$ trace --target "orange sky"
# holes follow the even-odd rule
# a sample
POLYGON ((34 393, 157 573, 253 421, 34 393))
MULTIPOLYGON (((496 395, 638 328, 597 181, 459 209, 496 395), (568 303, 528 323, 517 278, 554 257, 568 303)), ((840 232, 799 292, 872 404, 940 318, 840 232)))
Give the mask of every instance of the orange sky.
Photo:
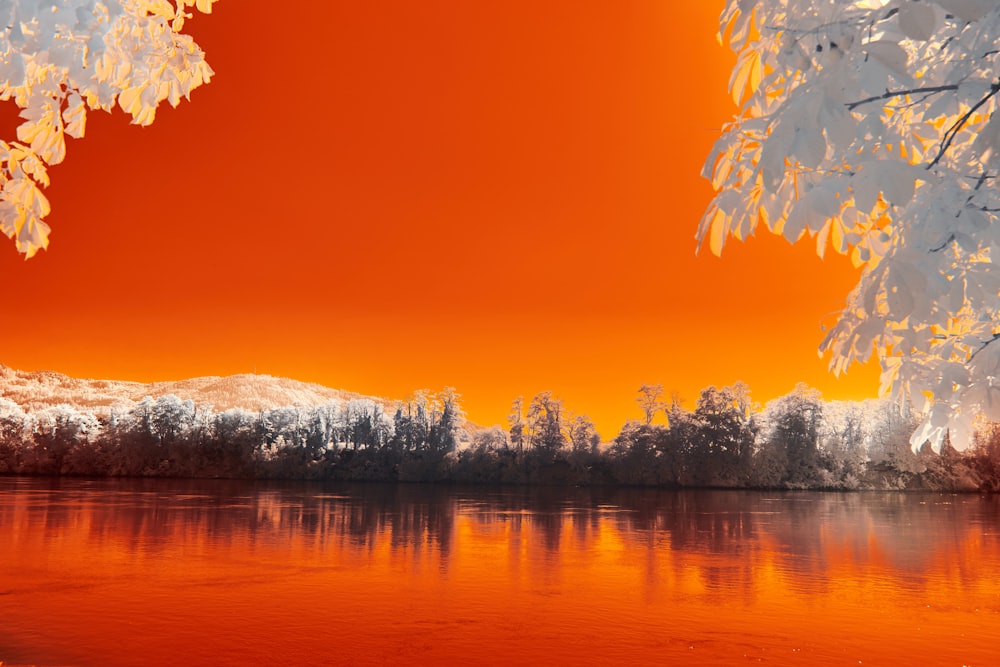
MULTIPOLYGON (((634 394, 640 383, 662 383, 693 403, 702 387, 745 380, 762 403, 805 381, 832 398, 863 398, 877 392, 877 367, 871 363, 835 380, 815 349, 858 275, 844 256, 818 260, 809 241, 792 246, 772 235, 728 245, 722 259, 695 251, 694 231, 712 192, 698 172, 719 128, 735 110, 725 90, 732 58, 714 39, 721 2, 535 0, 304 2, 283 13, 264 0, 221 0, 212 14, 188 23, 217 75, 177 109, 162 108, 151 128, 130 126, 124 114, 91 113, 84 140, 69 140, 67 162, 51 169, 51 249, 24 263, 9 242, 0 243, 0 263, 7 286, 6 325, 0 331, 0 362, 24 370, 50 369, 76 376, 150 381, 254 371, 401 399, 417 388, 457 387, 471 420, 502 423, 513 397, 551 390, 574 412, 590 414, 606 439, 628 418, 640 417, 634 394)), ((12 113, 5 113, 4 138, 13 139, 12 113)))

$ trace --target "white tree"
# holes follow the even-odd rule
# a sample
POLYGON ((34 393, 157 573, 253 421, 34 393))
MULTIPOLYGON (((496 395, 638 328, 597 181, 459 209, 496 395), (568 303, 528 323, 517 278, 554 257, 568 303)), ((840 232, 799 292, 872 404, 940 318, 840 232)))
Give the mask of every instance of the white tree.
POLYGON ((16 103, 24 120, 17 129, 17 141, 0 141, 0 230, 15 241, 17 248, 29 258, 48 244, 49 226, 42 220, 51 209, 40 188, 49 186, 46 166, 61 163, 65 156, 65 135, 77 138, 84 136, 87 109, 111 111, 116 105, 129 114, 136 125, 152 124, 158 104, 166 99, 173 107, 214 74, 191 37, 181 33, 190 6, 210 14, 214 0, 0 0, 0 24, 6 27, 0 39, 0 100, 16 103))
POLYGON ((715 145, 704 170, 717 192, 696 235, 717 254, 729 236, 744 240, 761 225, 793 242, 805 235, 814 236, 820 256, 829 245, 864 269, 837 322, 820 345, 837 373, 875 353, 882 363, 882 392, 911 401, 926 417, 910 439, 915 450, 928 441, 938 451, 947 432, 954 447, 967 447, 976 418, 1000 419, 1000 343, 1000 276, 992 260, 1000 254, 1000 129, 997 94, 1000 89, 1000 1, 991 0, 730 0, 722 15, 720 36, 738 55, 729 85, 740 110, 715 145))

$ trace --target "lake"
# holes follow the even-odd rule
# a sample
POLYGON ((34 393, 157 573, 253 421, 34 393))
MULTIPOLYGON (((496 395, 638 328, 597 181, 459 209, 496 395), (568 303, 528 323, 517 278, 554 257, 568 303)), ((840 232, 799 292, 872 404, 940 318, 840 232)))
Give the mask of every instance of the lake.
POLYGON ((727 665, 760 662, 782 665, 1000 665, 1000 497, 928 494, 639 490, 311 484, 216 481, 43 479, 0 477, 0 660, 7 664, 102 666, 114 665, 655 664, 727 665))

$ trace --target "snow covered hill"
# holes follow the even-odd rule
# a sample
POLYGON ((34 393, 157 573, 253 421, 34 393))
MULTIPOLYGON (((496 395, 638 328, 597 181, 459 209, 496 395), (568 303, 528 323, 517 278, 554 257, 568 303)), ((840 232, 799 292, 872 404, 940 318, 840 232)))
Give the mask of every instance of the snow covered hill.
POLYGON ((169 382, 143 383, 111 380, 77 379, 52 371, 23 372, 0 365, 0 395, 20 405, 23 410, 30 412, 56 405, 68 405, 97 414, 109 412, 112 407, 130 407, 146 397, 156 398, 172 394, 184 400, 191 400, 197 405, 211 406, 217 412, 237 407, 252 411, 295 405, 309 407, 324 405, 330 402, 344 402, 354 399, 367 399, 389 408, 394 402, 389 399, 365 396, 316 384, 265 375, 246 374, 223 377, 211 376, 169 382))

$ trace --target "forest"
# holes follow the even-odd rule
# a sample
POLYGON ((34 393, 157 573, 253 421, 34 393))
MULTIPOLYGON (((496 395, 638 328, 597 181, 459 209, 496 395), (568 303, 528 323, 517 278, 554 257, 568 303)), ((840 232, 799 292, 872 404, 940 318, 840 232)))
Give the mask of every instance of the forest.
POLYGON ((845 490, 924 490, 997 492, 1000 488, 1000 426, 985 423, 977 432, 973 447, 961 453, 946 443, 939 455, 926 447, 914 454, 908 442, 920 418, 890 401, 825 402, 818 391, 802 386, 762 407, 753 404, 746 385, 704 388, 691 410, 676 398, 665 402, 661 385, 643 385, 638 392, 640 419, 627 421, 612 441, 603 440, 588 417, 571 413, 549 392, 514 401, 505 426, 479 427, 465 421, 458 395, 452 388, 439 392, 420 391, 391 407, 369 399, 334 400, 317 407, 294 406, 253 411, 233 409, 218 412, 172 395, 148 398, 119 411, 57 405, 27 412, 8 398, 0 398, 0 474, 476 483, 845 490))

